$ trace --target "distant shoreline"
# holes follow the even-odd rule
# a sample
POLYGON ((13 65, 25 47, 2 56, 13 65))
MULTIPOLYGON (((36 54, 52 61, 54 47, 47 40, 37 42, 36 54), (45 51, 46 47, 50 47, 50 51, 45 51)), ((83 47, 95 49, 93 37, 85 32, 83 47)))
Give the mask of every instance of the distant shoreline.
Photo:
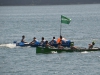
POLYGON ((46 6, 59 5, 79 5, 92 4, 100 4, 100 3, 75 3, 77 4, 74 3, 72 4, 36 4, 24 5, 0 5, 1 6, 46 6))

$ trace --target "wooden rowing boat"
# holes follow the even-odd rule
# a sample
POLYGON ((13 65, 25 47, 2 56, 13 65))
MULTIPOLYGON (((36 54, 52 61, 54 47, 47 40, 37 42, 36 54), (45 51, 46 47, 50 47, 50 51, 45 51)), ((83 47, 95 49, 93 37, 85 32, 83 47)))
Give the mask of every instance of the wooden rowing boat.
POLYGON ((55 52, 59 53, 64 52, 78 52, 91 51, 100 51, 100 48, 96 47, 97 48, 88 49, 80 47, 82 48, 73 49, 67 48, 62 49, 54 48, 47 48, 39 46, 40 47, 36 47, 36 53, 50 53, 55 52))

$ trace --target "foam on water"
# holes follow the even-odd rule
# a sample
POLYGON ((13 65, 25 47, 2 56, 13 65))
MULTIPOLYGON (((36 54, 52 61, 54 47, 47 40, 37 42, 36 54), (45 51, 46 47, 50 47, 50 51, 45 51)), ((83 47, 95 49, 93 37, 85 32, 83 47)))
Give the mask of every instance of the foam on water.
POLYGON ((53 54, 57 53, 57 51, 53 51, 50 53, 55 53, 53 54))
POLYGON ((85 52, 80 52, 83 53, 90 53, 87 51, 83 51, 85 52))
POLYGON ((8 43, 10 44, 1 44, 0 47, 3 47, 14 48, 16 47, 16 44, 14 44, 8 43))

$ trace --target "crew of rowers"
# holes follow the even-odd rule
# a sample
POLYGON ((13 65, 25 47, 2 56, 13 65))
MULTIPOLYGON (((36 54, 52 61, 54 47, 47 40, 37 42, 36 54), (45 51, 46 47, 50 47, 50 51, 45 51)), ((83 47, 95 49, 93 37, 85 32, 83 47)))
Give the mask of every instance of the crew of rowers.
MULTIPOLYGON (((58 49, 64 49, 64 47, 62 46, 62 43, 64 43, 66 40, 65 38, 62 38, 62 36, 61 36, 56 40, 54 36, 53 39, 49 42, 45 40, 44 37, 42 37, 41 42, 38 42, 38 40, 36 39, 36 37, 33 38, 33 41, 30 42, 29 44, 31 45, 34 45, 34 44, 40 44, 40 45, 43 45, 44 44, 45 47, 50 47, 53 48, 54 46, 52 46, 53 44, 58 44, 58 49), (45 43, 45 44, 44 43, 45 43)), ((93 41, 91 44, 89 44, 88 49, 92 49, 95 44, 93 41)), ((23 42, 23 43, 28 43, 24 41, 25 37, 23 34, 21 42, 23 42)), ((77 49, 77 47, 73 45, 70 45, 70 47, 71 49, 77 49)))

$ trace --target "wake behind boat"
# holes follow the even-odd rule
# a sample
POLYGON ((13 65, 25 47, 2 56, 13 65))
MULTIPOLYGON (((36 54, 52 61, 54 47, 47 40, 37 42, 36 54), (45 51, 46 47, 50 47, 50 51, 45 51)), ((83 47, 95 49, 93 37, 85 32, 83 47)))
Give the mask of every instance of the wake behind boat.
POLYGON ((0 44, 0 47, 4 47, 11 48, 15 48, 16 46, 16 44, 10 43, 6 44, 0 44))

